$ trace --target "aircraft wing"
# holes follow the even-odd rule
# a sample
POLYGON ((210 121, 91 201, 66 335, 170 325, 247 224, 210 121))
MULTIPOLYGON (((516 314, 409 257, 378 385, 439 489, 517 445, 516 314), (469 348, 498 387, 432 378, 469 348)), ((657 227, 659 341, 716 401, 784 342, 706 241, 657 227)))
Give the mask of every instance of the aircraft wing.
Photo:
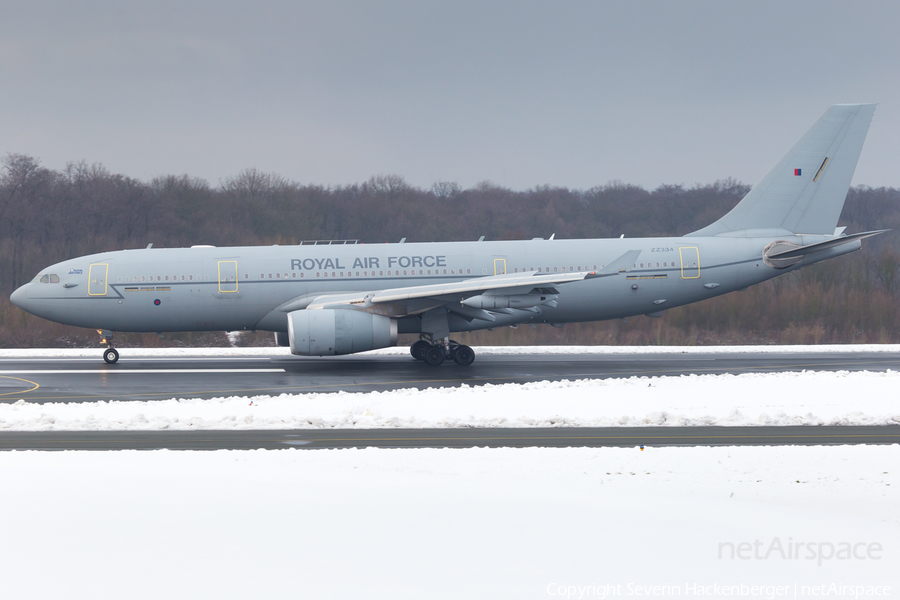
POLYGON ((521 274, 511 274, 474 278, 447 284, 435 284, 382 290, 375 293, 370 299, 372 303, 386 303, 421 298, 445 296, 463 296, 493 290, 504 290, 509 288, 546 286, 583 280, 593 274, 592 272, 572 272, 570 273, 548 274, 525 273, 521 274))
MULTIPOLYGON (((386 289, 366 292, 322 295, 304 303, 302 308, 315 309, 343 307, 395 315, 420 313, 442 305, 456 313, 466 317, 494 321, 493 313, 511 314, 511 308, 485 306, 461 305, 462 301, 474 296, 485 294, 493 296, 514 295, 526 295, 536 288, 544 288, 593 278, 615 276, 628 270, 640 254, 641 250, 630 250, 596 272, 590 271, 544 274, 533 272, 476 277, 454 282, 386 289)), ((543 293, 547 298, 546 303, 555 306, 554 298, 560 292, 550 289, 543 293)), ((301 308, 295 304, 291 308, 301 308)))
MULTIPOLYGON (((532 288, 583 280, 591 276, 593 272, 573 272, 552 274, 523 273, 471 278, 457 282, 385 289, 376 291, 339 294, 325 294, 304 302, 288 302, 280 309, 285 312, 301 308, 312 309, 347 307, 365 309, 387 304, 408 304, 420 300, 427 302, 433 306, 450 302, 458 302, 466 297, 490 291, 505 291, 509 293, 528 293, 532 288)), ((409 313, 418 312, 421 309, 412 309, 409 313)))

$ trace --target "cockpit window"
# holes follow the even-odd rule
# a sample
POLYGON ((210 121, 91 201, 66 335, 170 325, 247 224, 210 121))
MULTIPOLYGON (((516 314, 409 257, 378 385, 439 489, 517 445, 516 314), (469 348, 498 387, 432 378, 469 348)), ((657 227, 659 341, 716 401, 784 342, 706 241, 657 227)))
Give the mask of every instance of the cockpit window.
POLYGON ((59 276, 55 274, 46 274, 41 276, 39 281, 42 283, 59 283, 59 276))
POLYGON ((49 281, 49 275, 44 274, 40 279, 40 282, 43 283, 48 283, 49 281))

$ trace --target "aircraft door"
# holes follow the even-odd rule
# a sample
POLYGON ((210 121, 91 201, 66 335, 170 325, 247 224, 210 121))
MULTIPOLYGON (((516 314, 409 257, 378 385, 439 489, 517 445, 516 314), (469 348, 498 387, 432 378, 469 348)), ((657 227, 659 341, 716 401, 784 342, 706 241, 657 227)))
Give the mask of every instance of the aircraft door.
POLYGON ((88 294, 92 296, 103 296, 107 294, 107 286, 108 264, 97 263, 99 264, 91 264, 89 268, 89 279, 88 294))
POLYGON ((696 247, 681 247, 679 250, 681 261, 681 275, 683 279, 692 279, 700 277, 700 272, 699 249, 696 247))
POLYGON ((495 257, 493 261, 494 269, 494 275, 502 275, 507 273, 506 259, 503 257, 495 257))
POLYGON ((233 293, 238 291, 237 265, 236 261, 218 261, 218 288, 220 293, 233 293))

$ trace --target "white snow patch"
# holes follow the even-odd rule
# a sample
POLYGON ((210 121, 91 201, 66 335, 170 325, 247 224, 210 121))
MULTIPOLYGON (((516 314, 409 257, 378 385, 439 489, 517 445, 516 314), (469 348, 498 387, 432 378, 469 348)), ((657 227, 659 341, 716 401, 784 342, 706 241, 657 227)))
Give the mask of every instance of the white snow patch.
POLYGON ((596 586, 619 586, 624 598, 630 586, 673 585, 655 597, 725 597, 711 586, 785 586, 787 593, 771 589, 727 595, 748 598, 792 598, 813 596, 801 586, 879 586, 880 597, 896 597, 900 554, 900 445, 885 446, 598 449, 325 450, 181 452, 1 452, 3 541, 0 545, 0 579, 4 598, 117 600, 121 598, 349 598, 428 599, 564 598, 573 585, 572 598, 600 598, 596 586), (804 543, 799 558, 788 559, 775 552, 759 559, 777 541, 783 547, 804 543), (749 559, 732 558, 728 545, 750 544, 749 559), (836 559, 842 543, 856 544, 856 557, 836 559))
POLYGON ((137 401, 108 401, 35 404, 24 399, 0 405, 0 430, 97 430, 220 429, 523 427, 573 426, 814 425, 879 425, 900 423, 900 372, 836 372, 700 375, 548 382, 398 390, 362 393, 310 393, 267 396, 137 401))

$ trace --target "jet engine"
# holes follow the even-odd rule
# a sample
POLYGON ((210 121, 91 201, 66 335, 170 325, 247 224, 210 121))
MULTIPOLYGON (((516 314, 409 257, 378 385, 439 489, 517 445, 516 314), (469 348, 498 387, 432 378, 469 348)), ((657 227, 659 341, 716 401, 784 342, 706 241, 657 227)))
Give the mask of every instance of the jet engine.
POLYGON ((347 354, 391 346, 397 343, 397 321, 391 318, 362 311, 342 309, 305 309, 288 313, 288 336, 291 354, 317 356, 347 354))

